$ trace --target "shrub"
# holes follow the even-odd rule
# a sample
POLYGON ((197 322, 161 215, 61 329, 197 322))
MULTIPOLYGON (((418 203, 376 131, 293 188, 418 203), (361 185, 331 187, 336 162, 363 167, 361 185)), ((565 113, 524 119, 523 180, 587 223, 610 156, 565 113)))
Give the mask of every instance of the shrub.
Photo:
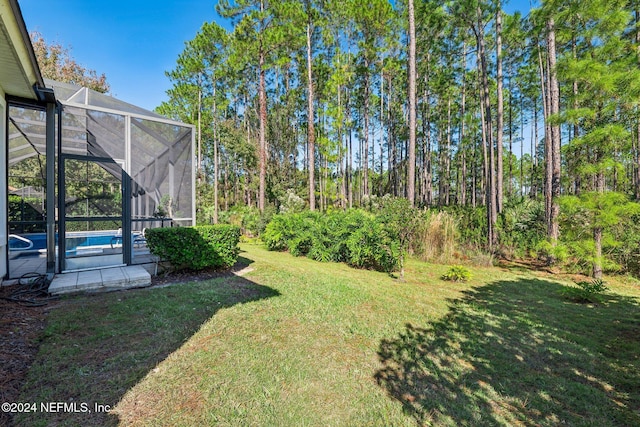
POLYGON ((247 237, 255 237, 261 235, 264 231, 266 226, 275 212, 275 208, 272 206, 267 206, 262 214, 256 207, 242 206, 235 206, 227 211, 220 211, 218 217, 220 224, 229 224, 239 226, 242 234, 247 237))
POLYGON ((233 265, 237 260, 240 231, 239 227, 231 225, 211 225, 207 226, 185 227, 147 229, 145 235, 151 253, 170 263, 175 270, 201 270, 207 268, 227 268, 233 265))
POLYGON ((370 217, 363 212, 358 210, 351 210, 346 212, 334 212, 321 216, 316 224, 318 229, 314 235, 313 243, 307 256, 315 260, 323 262, 333 261, 334 262, 348 262, 350 256, 350 252, 347 243, 349 237, 366 223, 370 217))
POLYGON ((576 282, 577 287, 570 286, 561 290, 562 295, 572 301, 579 303, 596 303, 601 302, 602 294, 608 290, 608 288, 603 280, 599 279, 595 279, 590 282, 584 281, 576 282))
POLYGON ((288 189, 284 195, 279 198, 280 205, 279 212, 283 214, 290 213, 295 213, 302 212, 305 208, 306 204, 305 200, 301 197, 297 195, 293 189, 288 189))
POLYGON ((460 206, 453 206, 442 209, 446 212, 455 216, 456 220, 457 228, 459 232, 459 241, 463 244, 465 248, 470 250, 484 248, 486 244, 487 228, 486 209, 482 207, 460 206))
POLYGON ((544 212, 544 202, 529 198, 515 199, 506 201, 503 212, 499 217, 497 226, 500 239, 500 248, 504 255, 519 257, 524 257, 528 255, 546 239, 546 226, 544 212))
POLYGON ((290 233, 291 229, 289 222, 290 218, 283 215, 275 215, 267 226, 261 238, 269 250, 274 251, 283 251, 288 249, 287 244, 291 237, 290 233))
POLYGON ((624 218, 616 225, 612 228, 612 233, 617 244, 605 249, 605 251, 620 267, 621 272, 630 273, 636 277, 640 277, 640 245, 637 244, 640 242, 640 214, 634 214, 624 218))
MULTIPOLYGON (((208 245, 213 247, 217 255, 221 261, 220 267, 225 268, 230 267, 236 263, 239 250, 238 245, 240 235, 240 231, 238 227, 230 225, 221 224, 213 226, 201 226, 195 227, 208 245)), ((210 265, 213 267, 218 267, 218 265, 210 265)))
POLYGON ((261 237, 269 250, 279 251, 290 250, 293 245, 299 247, 300 252, 295 255, 307 255, 309 250, 299 245, 303 242, 297 242, 306 234, 314 235, 315 231, 316 225, 320 220, 320 214, 313 212, 304 212, 306 213, 282 214, 274 215, 271 221, 266 227, 264 232, 261 237))
POLYGON ((465 282, 471 279, 472 275, 470 271, 466 267, 459 265, 451 266, 448 271, 441 277, 442 280, 458 282, 465 282))
POLYGON ((312 259, 324 262, 344 262, 355 267, 390 272, 398 267, 400 254, 399 245, 389 234, 385 227, 364 211, 352 210, 345 212, 335 212, 324 215, 314 212, 309 212, 275 215, 267 226, 262 238, 268 249, 280 251, 288 250, 293 256, 307 256, 312 259))
POLYGON ((567 262, 568 256, 568 250, 566 246, 562 243, 558 243, 554 246, 549 240, 540 240, 534 249, 537 254, 539 259, 543 259, 549 262, 559 263, 561 264, 567 262))
POLYGON ((560 222, 562 233, 560 237, 566 244, 575 266, 579 268, 581 272, 587 274, 596 269, 600 269, 605 272, 615 272, 626 271, 634 265, 628 262, 634 260, 623 255, 638 254, 637 240, 639 229, 636 222, 640 216, 640 204, 629 200, 628 195, 613 191, 602 193, 591 191, 585 191, 576 196, 564 196, 560 198, 561 209, 560 222), (598 229, 601 233, 601 248, 597 249, 593 235, 598 229))
POLYGON ((346 243, 348 254, 346 262, 353 267, 369 269, 386 272, 391 272, 397 269, 400 265, 400 245, 398 241, 391 239, 380 223, 373 220, 369 220, 367 225, 366 223, 349 236, 346 243))

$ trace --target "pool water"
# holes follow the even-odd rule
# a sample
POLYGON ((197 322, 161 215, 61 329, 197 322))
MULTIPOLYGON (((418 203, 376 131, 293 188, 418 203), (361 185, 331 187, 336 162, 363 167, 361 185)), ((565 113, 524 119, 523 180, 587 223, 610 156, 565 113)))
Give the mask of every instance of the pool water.
MULTIPOLYGON (((106 247, 110 247, 115 244, 122 245, 122 235, 113 230, 104 232, 94 232, 96 233, 87 232, 77 233, 79 232, 67 233, 66 244, 66 252, 74 252, 76 248, 101 246, 106 247)), ((10 251, 26 251, 33 252, 46 250, 46 233, 27 233, 19 236, 29 241, 23 240, 10 236, 9 241, 9 247, 10 251), (30 248, 29 240, 33 244, 30 248)), ((56 234, 56 243, 58 240, 58 234, 56 234)))

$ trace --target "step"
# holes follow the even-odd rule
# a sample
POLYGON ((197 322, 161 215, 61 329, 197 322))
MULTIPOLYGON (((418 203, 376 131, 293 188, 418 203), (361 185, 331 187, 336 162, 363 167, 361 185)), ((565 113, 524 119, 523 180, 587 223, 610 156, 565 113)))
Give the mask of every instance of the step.
POLYGON ((49 294, 56 295, 84 292, 94 292, 143 287, 151 285, 151 276, 147 270, 141 266, 121 266, 108 268, 74 272, 69 272, 55 275, 49 287, 49 294))

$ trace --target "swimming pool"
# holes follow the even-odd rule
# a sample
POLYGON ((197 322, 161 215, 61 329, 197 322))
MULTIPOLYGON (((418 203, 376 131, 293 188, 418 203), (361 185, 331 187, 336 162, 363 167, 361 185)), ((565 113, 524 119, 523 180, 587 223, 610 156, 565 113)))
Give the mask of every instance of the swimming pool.
MULTIPOLYGON (((117 230, 104 230, 106 231, 88 232, 70 232, 66 233, 65 250, 67 255, 71 255, 79 249, 86 248, 111 248, 122 245, 122 234, 117 230)), ((28 233, 20 235, 9 234, 9 251, 23 253, 46 252, 46 233, 28 233)), ((132 233, 133 243, 139 243, 141 235, 140 231, 132 233)), ((57 232, 55 236, 57 247, 58 237, 57 232)))

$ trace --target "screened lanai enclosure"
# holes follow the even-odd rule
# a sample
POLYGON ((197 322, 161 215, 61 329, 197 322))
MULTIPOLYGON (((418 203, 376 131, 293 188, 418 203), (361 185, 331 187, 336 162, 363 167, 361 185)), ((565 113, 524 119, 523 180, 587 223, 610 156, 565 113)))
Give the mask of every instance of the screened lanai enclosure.
POLYGON ((47 87, 52 88, 59 105, 53 120, 42 107, 17 100, 10 101, 8 111, 8 184, 9 278, 16 278, 25 273, 47 273, 47 235, 55 241, 48 248, 55 247, 55 272, 60 272, 150 262, 150 257, 143 231, 149 228, 186 225, 193 225, 195 220, 195 181, 193 156, 194 128, 89 89, 47 80, 47 87), (55 194, 47 195, 47 129, 55 141, 55 194), (55 233, 47 232, 47 197, 54 197, 55 233))

